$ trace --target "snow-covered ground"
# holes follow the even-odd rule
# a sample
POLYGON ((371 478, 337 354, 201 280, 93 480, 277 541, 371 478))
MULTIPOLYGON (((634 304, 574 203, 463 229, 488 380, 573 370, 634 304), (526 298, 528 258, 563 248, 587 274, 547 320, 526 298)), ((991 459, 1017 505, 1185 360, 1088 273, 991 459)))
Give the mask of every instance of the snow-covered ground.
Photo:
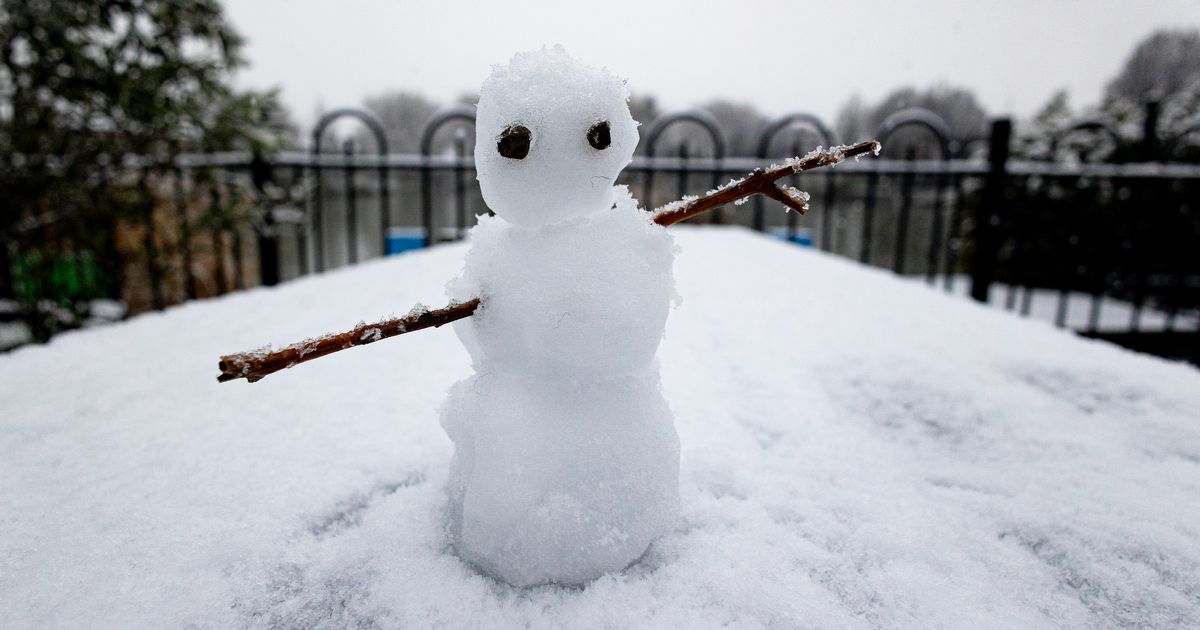
POLYGON ((549 587, 519 590, 482 578, 447 551, 440 520, 451 445, 438 425, 437 410, 449 385, 469 372, 467 356, 450 330, 429 330, 321 359, 254 384, 216 384, 216 356, 268 342, 284 343, 425 303, 442 303, 442 284, 459 268, 465 246, 450 245, 136 318, 124 324, 62 335, 50 344, 0 356, 0 626, 7 628, 471 628, 651 627, 658 628, 1029 628, 1200 627, 1200 370, 1123 350, 900 280, 890 274, 738 229, 681 228, 677 278, 683 304, 672 313, 661 355, 665 393, 674 410, 682 444, 683 520, 639 564, 580 589, 549 587))

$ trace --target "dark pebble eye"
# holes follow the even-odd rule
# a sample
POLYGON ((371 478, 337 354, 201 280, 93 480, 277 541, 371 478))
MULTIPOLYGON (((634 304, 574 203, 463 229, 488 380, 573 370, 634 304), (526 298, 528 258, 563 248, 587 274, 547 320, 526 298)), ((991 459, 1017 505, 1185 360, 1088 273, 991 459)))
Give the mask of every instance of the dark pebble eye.
POLYGON ((506 128, 501 134, 497 145, 497 149, 500 155, 507 158, 521 160, 528 155, 531 143, 532 135, 529 129, 521 125, 513 125, 506 128))
POLYGON ((601 121, 591 126, 587 133, 588 143, 594 148, 598 150, 603 150, 610 146, 611 142, 610 126, 608 121, 601 121))

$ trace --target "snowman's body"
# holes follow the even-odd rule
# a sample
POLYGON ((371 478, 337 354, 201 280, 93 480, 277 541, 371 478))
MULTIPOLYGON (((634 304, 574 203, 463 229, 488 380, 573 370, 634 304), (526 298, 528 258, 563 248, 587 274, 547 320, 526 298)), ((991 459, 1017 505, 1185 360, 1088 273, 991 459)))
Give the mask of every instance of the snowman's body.
POLYGON ((679 448, 671 413, 661 393, 655 356, 674 295, 671 269, 675 248, 669 236, 613 179, 628 162, 637 140, 636 125, 628 114, 624 85, 607 73, 575 62, 559 48, 518 55, 508 67, 497 68, 480 93, 476 158, 483 194, 498 217, 483 217, 474 231, 463 274, 449 286, 452 299, 482 298, 480 309, 455 327, 473 359, 476 374, 454 386, 442 411, 442 422, 456 449, 450 477, 449 533, 459 555, 485 572, 516 585, 547 583, 579 584, 629 565, 674 524, 678 514, 679 448), (519 158, 505 157, 504 136, 518 125, 526 131, 527 152, 519 158), (602 142, 593 131, 602 123, 607 129, 602 142))

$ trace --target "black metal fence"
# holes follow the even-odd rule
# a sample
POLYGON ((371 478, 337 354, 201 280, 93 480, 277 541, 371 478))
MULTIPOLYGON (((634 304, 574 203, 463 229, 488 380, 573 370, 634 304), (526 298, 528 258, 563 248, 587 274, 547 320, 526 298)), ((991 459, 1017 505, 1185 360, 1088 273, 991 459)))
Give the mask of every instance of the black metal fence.
MULTIPOLYGON (((1045 157, 1013 159, 1011 121, 995 120, 985 142, 964 146, 954 142, 944 121, 926 110, 906 110, 888 118, 874 136, 885 145, 884 156, 797 176, 793 184, 812 193, 814 210, 803 218, 764 198, 710 215, 707 221, 741 225, 923 280, 950 292, 968 288, 973 298, 1131 347, 1200 362, 1200 218, 1195 211, 1200 182, 1200 165, 1171 161, 1197 131, 1196 125, 1174 138, 1159 138, 1152 105, 1133 161, 1111 154, 1101 163, 1086 155, 1062 159, 1059 142, 1073 133, 1097 133, 1111 138, 1115 147, 1127 145, 1110 124, 1085 120, 1050 137, 1045 157)), ((461 239, 485 207, 475 182, 470 142, 473 110, 459 107, 438 115, 425 127, 418 154, 390 154, 382 126, 369 112, 341 109, 323 117, 313 131, 310 152, 283 152, 267 161, 238 153, 184 156, 164 197, 173 201, 144 220, 141 259, 146 309, 282 280, 412 248, 461 239), (358 119, 374 138, 374 152, 362 153, 350 140, 336 153, 323 146, 330 125, 344 118, 358 119)), ((656 119, 643 132, 644 153, 637 155, 620 179, 648 208, 709 189, 776 159, 805 152, 810 147, 866 138, 837 138, 821 120, 805 113, 782 117, 763 130, 756 156, 728 156, 721 128, 706 112, 687 112, 656 119), (668 137, 685 139, 670 150, 662 147, 668 137)))

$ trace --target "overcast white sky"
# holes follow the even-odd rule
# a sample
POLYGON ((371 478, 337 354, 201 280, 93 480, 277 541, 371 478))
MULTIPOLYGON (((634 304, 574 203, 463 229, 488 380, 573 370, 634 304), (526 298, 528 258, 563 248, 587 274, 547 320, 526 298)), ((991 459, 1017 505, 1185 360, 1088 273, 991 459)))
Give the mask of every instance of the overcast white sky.
POLYGON ((319 109, 361 104, 364 96, 393 89, 413 89, 447 101, 477 88, 492 64, 503 62, 517 51, 560 42, 574 55, 628 77, 633 92, 657 94, 664 109, 685 108, 716 96, 752 102, 770 114, 808 110, 829 119, 853 92, 873 101, 899 85, 943 82, 971 88, 990 112, 1028 115, 1060 88, 1067 88, 1076 106, 1096 101, 1106 81, 1116 73, 1135 42, 1158 27, 1200 27, 1200 0, 934 0, 923 2, 896 0, 735 2, 626 0, 580 3, 557 0, 471 2, 463 0, 224 0, 229 17, 249 40, 247 55, 252 65, 238 80, 247 87, 281 86, 284 99, 306 129, 319 109))

